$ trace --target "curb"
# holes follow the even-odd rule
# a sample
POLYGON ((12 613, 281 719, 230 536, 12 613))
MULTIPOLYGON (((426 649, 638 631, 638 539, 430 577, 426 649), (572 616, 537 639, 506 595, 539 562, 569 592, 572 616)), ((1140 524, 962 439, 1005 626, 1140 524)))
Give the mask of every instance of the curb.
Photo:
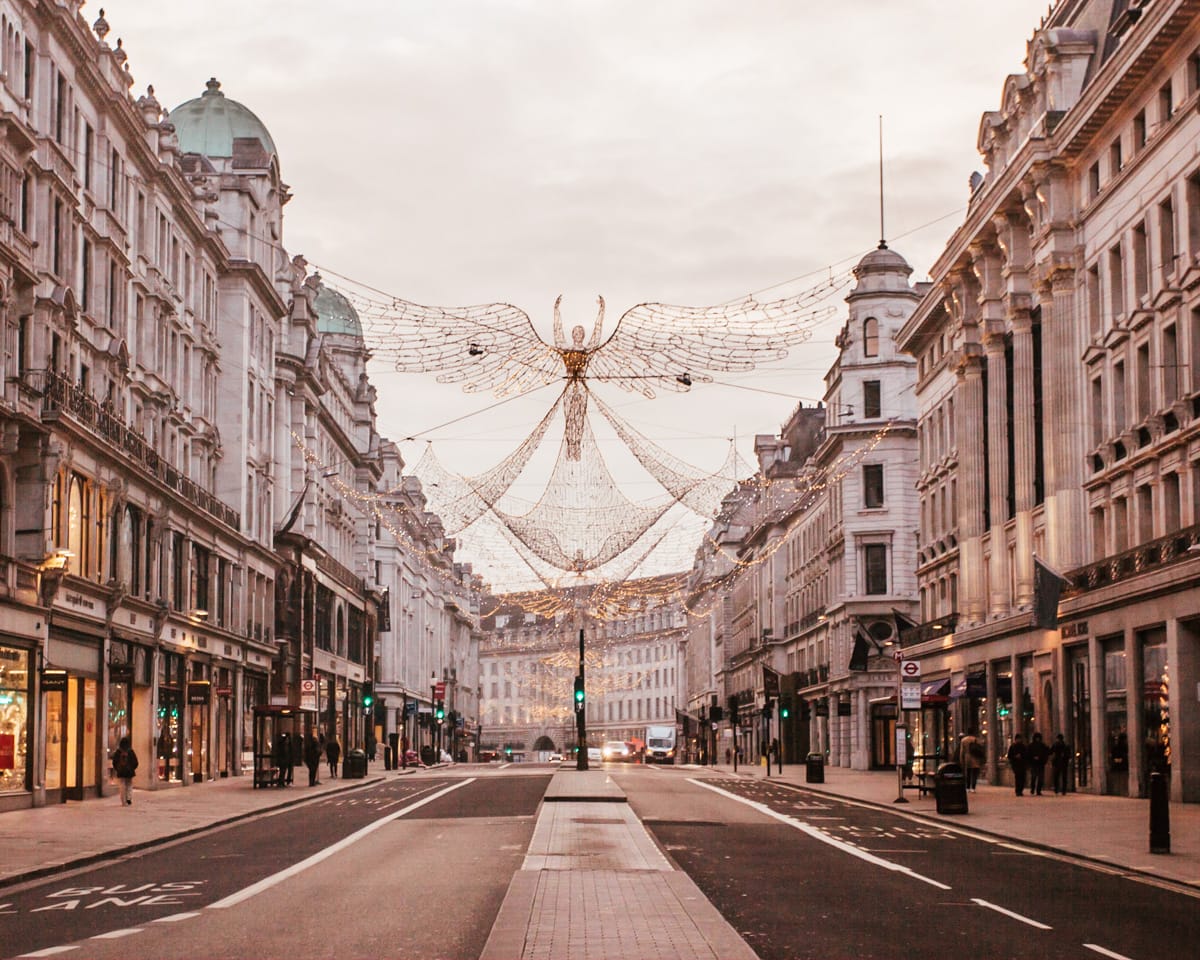
MULTIPOLYGON (((960 829, 1005 842, 1020 844, 1035 850, 1044 851, 1068 859, 1192 891, 1200 891, 1200 881, 1190 882, 1117 862, 1067 850, 1037 841, 1012 836, 979 826, 963 824, 960 829)), ((829 796, 917 819, 932 825, 949 826, 958 826, 958 822, 939 816, 931 815, 923 811, 899 810, 895 805, 848 795, 829 790, 817 790, 803 784, 778 779, 774 782, 817 796, 829 796)), ((742 779, 744 775, 730 771, 725 775, 742 779)), ((764 778, 746 776, 747 779, 759 780, 764 778)))
POLYGON ((259 816, 265 813, 286 809, 315 799, 344 793, 382 782, 382 775, 364 779, 354 784, 324 791, 311 797, 300 796, 272 805, 189 827, 168 834, 110 849, 74 859, 45 865, 0 879, 0 890, 56 874, 63 873, 171 842, 185 837, 259 816))

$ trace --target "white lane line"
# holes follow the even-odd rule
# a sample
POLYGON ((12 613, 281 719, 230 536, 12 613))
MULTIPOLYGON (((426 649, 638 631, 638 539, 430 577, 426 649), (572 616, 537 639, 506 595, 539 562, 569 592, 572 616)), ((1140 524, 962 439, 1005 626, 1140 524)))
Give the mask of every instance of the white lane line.
POLYGON ((200 911, 193 911, 175 914, 157 918, 151 922, 160 923, 165 923, 176 922, 192 918, 200 915, 200 911))
POLYGON ((77 946, 56 946, 20 955, 20 957, 29 958, 51 956, 77 949, 77 946))
POLYGON ((470 777, 449 786, 418 801, 373 822, 326 848, 295 864, 257 882, 223 899, 208 905, 208 909, 222 909, 234 906, 321 862, 355 843, 385 825, 455 790, 467 785, 477 778, 470 777))
POLYGON ((920 874, 903 865, 877 857, 859 848, 831 836, 819 829, 792 817, 778 812, 765 805, 742 797, 709 784, 701 780, 692 778, 690 782, 747 805, 770 817, 795 828, 820 841, 867 862, 891 871, 898 872, 936 887, 943 890, 951 890, 949 886, 920 874))
POLYGON ((144 928, 126 928, 91 936, 89 939, 105 940, 106 939, 118 939, 142 932, 144 928))
POLYGON ((1036 928, 1049 931, 1052 927, 1019 914, 979 898, 972 898, 971 902, 987 908, 1036 928))
POLYGON ((1113 960, 1130 960, 1130 958, 1107 949, 1096 944, 1086 943, 1082 945, 1088 949, 1098 953, 1113 960))

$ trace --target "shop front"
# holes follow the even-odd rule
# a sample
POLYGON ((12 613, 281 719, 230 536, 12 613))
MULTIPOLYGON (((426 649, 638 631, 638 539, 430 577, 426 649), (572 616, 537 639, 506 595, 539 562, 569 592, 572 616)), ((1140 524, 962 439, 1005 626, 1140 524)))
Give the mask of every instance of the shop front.
POLYGON ((101 757, 103 742, 100 721, 100 644, 98 638, 52 628, 40 685, 45 721, 45 756, 42 780, 46 803, 80 800, 101 795, 101 781, 107 769, 107 760, 101 757))
POLYGON ((5 795, 25 795, 30 790, 29 763, 29 747, 31 688, 30 664, 33 654, 27 649, 0 644, 0 804, 5 795))

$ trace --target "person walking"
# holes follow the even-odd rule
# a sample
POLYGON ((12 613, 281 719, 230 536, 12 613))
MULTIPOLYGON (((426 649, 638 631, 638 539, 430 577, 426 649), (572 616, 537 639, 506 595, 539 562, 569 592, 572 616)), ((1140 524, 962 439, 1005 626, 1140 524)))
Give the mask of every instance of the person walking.
POLYGON ((304 761, 309 773, 309 786, 319 785, 318 775, 321 758, 320 746, 315 736, 310 732, 306 738, 304 746, 304 761))
POLYGON ((1065 795, 1067 791, 1069 765, 1071 754, 1070 747, 1066 744, 1063 734, 1059 733, 1049 748, 1052 771, 1052 784, 1054 793, 1065 795))
POLYGON ((1028 760, 1027 747, 1021 734, 1017 733, 1013 737, 1012 742, 1006 756, 1014 776, 1015 796, 1023 796, 1026 782, 1026 773, 1028 760))
POLYGON ((967 789, 973 792, 976 791, 979 774, 986 756, 986 751, 975 730, 971 729, 961 740, 959 746, 959 756, 958 761, 965 771, 967 789))
POLYGON ((1043 741, 1041 733, 1036 731, 1032 736, 1027 752, 1027 758, 1029 766, 1029 785, 1031 794, 1041 796, 1044 781, 1045 766, 1051 755, 1050 750, 1043 741))
POLYGON ((112 754, 110 758, 114 774, 120 785, 120 797, 123 805, 132 805, 132 781, 139 763, 138 757, 132 747, 130 737, 126 735, 120 739, 118 747, 112 754))
POLYGON ((326 756, 329 766, 331 778, 337 778, 337 765, 341 754, 340 746, 335 736, 331 736, 326 742, 325 751, 326 756))
POLYGON ((289 734, 285 732, 278 735, 275 746, 275 763, 278 769, 277 785, 281 787, 291 784, 293 777, 293 759, 292 746, 289 734))

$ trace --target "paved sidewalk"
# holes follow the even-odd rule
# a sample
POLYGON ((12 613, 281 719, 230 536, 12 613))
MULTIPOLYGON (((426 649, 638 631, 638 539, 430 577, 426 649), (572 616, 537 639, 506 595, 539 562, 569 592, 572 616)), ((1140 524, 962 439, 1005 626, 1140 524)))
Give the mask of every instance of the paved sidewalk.
MULTIPOLYGON (((1056 797, 1047 786, 1043 795, 1017 797, 1012 788, 980 784, 976 792, 968 793, 968 815, 937 814, 934 796, 921 797, 916 790, 904 790, 908 804, 896 804, 897 782, 896 771, 861 771, 825 766, 823 784, 807 784, 804 765, 785 765, 782 778, 773 766, 771 777, 824 793, 883 806, 907 814, 1002 837, 1170 881, 1184 883, 1200 889, 1200 804, 1170 803, 1171 854, 1149 854, 1149 804, 1147 800, 1074 793, 1056 797)), ((739 765, 738 777, 765 778, 764 767, 739 765)), ((693 768, 733 775, 732 766, 720 765, 714 768, 693 768)))
POLYGON ((323 778, 316 787, 306 785, 307 771, 301 768, 292 787, 253 789, 251 776, 220 779, 197 785, 134 791, 133 806, 121 806, 119 795, 0 813, 0 847, 5 851, 0 861, 0 884, 9 884, 58 872, 133 851, 269 811, 301 803, 317 796, 357 789, 405 771, 385 772, 379 766, 364 779, 323 778))

